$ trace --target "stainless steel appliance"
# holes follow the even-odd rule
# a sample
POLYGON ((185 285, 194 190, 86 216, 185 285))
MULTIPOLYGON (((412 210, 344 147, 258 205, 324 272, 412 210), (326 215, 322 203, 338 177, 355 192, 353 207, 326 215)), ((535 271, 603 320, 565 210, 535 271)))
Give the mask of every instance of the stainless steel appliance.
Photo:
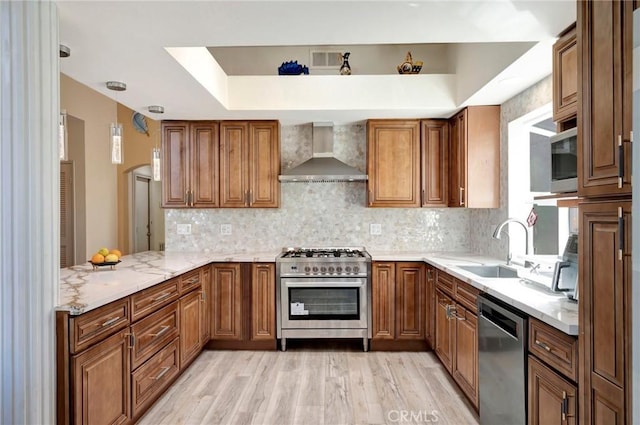
POLYGON ((496 299, 486 294, 482 294, 477 297, 479 322, 478 340, 479 360, 479 396, 480 404, 479 408, 481 425, 514 425, 527 423, 527 400, 526 396, 527 378, 527 316, 523 313, 513 309, 496 299))
POLYGON ((556 292, 564 292, 569 299, 573 300, 577 300, 578 265, 578 234, 570 234, 567 240, 563 254, 562 261, 558 261, 555 265, 552 280, 552 285, 551 289, 556 292))
POLYGON ((577 128, 573 128, 557 134, 550 137, 551 149, 551 177, 550 190, 555 193, 572 192, 577 191, 577 128))
POLYGON ((368 351, 368 341, 371 337, 371 285, 370 281, 371 267, 371 258, 364 248, 285 248, 276 259, 277 296, 277 336, 280 340, 282 351, 286 350, 286 338, 362 338, 364 350, 368 351))

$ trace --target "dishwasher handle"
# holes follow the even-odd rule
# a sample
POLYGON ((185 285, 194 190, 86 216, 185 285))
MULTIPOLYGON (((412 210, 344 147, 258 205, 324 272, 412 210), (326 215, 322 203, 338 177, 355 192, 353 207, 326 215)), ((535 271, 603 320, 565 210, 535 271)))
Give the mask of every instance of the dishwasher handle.
POLYGON ((486 320, 512 338, 517 341, 522 339, 522 331, 524 324, 524 319, 521 317, 482 297, 478 297, 478 306, 479 314, 482 319, 486 320))

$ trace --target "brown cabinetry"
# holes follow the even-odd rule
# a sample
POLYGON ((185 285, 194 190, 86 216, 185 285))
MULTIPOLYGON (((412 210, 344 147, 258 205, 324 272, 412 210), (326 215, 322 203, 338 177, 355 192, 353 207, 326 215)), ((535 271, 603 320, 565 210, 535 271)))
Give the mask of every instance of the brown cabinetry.
POLYGON ((578 6, 577 23, 578 45, 578 75, 580 86, 578 100, 581 110, 578 151, 578 195, 587 197, 631 194, 631 145, 632 59, 633 1, 579 1, 578 6))
POLYGON ((162 206, 166 208, 186 208, 190 207, 211 208, 217 207, 219 203, 219 182, 218 178, 219 158, 219 130, 217 122, 209 121, 162 121, 162 128, 163 172, 162 193, 162 206))
POLYGON ((368 182, 368 206, 373 207, 417 207, 421 206, 420 193, 420 148, 420 122, 416 120, 370 120, 367 124, 367 172, 369 177, 368 182))
POLYGON ((436 281, 435 344, 435 353, 471 402, 477 408, 479 403, 478 392, 478 343, 476 298, 479 293, 478 290, 442 271, 438 271, 436 281))
POLYGON ((374 262, 372 266, 372 349, 382 348, 393 349, 426 349, 425 338, 425 267, 423 262, 400 262, 396 263, 380 262, 374 262), (385 345, 384 341, 393 341, 396 343, 385 345))
POLYGON ((571 25, 560 37, 553 47, 553 120, 556 122, 562 122, 576 117, 577 111, 578 81, 578 52, 576 30, 575 25, 571 25))
POLYGON ((210 339, 211 331, 211 322, 210 318, 212 306, 211 287, 211 266, 204 266, 202 269, 202 285, 201 289, 202 293, 202 299, 203 303, 201 311, 201 338, 203 346, 207 344, 210 339))
POLYGON ((558 374, 530 355, 528 359, 528 425, 572 425, 577 424, 577 390, 575 385, 558 374))
POLYGON ((81 315, 70 316, 68 312, 60 311, 56 313, 57 386, 58 424, 100 424, 129 423, 137 420, 199 353, 202 347, 202 328, 203 306, 201 286, 206 279, 208 266, 189 272, 81 315))
POLYGON ((426 271, 425 305, 425 338, 430 348, 434 349, 435 343, 435 321, 436 297, 435 290, 436 270, 433 266, 427 265, 425 269, 426 271))
POLYGON ((449 124, 447 120, 423 120, 421 123, 421 137, 422 183, 421 181, 422 194, 421 198, 423 207, 447 207, 448 203, 448 183, 449 178, 448 155, 449 133, 449 124))
POLYGON ((579 273, 579 291, 580 297, 579 310, 582 336, 580 349, 581 361, 581 416, 585 423, 593 422, 602 418, 613 424, 630 423, 631 397, 631 355, 629 343, 631 334, 631 199, 605 202, 583 203, 579 204, 580 220, 579 246, 581 251, 579 273))
POLYGON ((219 349, 276 349, 275 308, 275 263, 221 263, 212 265, 212 273, 211 292, 212 304, 210 317, 211 325, 211 340, 207 347, 219 349))
POLYGON ((279 128, 278 121, 222 121, 220 125, 220 206, 233 208, 244 207, 264 208, 269 207, 278 207, 280 202, 280 186, 278 180, 280 169, 279 128))
POLYGON ((500 190, 500 106, 471 106, 464 109, 450 119, 449 158, 449 207, 486 208, 498 208, 500 204, 499 194, 500 190))

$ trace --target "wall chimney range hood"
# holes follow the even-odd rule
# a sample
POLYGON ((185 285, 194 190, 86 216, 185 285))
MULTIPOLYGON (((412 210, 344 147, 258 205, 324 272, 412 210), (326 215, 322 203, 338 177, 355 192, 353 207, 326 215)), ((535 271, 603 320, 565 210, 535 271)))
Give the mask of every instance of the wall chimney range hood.
POLYGON ((364 182, 368 180, 368 176, 357 169, 348 165, 334 157, 333 152, 333 127, 332 123, 313 123, 312 136, 312 144, 313 154, 312 158, 293 168, 282 173, 279 177, 280 182, 364 182))

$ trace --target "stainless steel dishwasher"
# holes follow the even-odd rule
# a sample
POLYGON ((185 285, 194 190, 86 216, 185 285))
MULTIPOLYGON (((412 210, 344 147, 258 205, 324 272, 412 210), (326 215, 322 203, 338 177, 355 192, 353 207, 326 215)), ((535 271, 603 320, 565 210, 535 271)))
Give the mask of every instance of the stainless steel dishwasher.
POLYGON ((481 425, 515 425, 527 423, 527 400, 526 396, 527 376, 527 316, 523 313, 486 294, 482 294, 477 297, 479 324, 478 339, 479 361, 479 412, 481 425))

